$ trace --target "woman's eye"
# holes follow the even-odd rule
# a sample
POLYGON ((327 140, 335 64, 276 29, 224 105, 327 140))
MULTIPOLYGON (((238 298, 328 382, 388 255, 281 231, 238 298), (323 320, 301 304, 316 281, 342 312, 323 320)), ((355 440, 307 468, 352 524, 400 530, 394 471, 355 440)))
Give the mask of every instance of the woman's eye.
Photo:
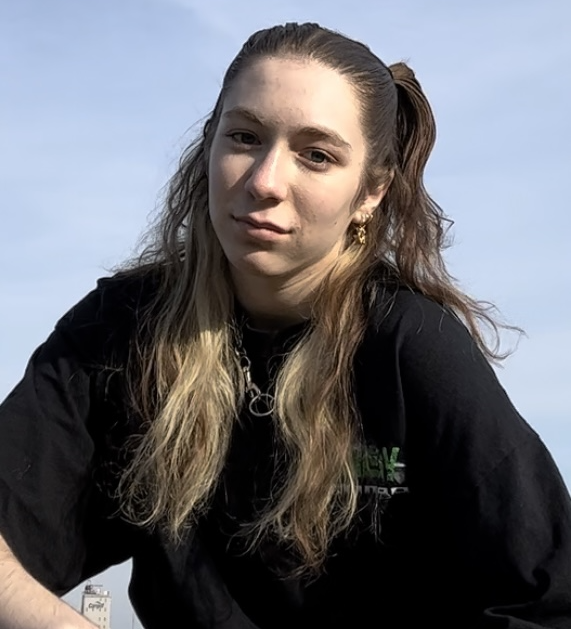
POLYGON ((323 164, 326 162, 330 161, 326 154, 322 151, 310 151, 309 155, 312 162, 314 162, 317 164, 323 164))
POLYGON ((307 151, 306 156, 313 164, 320 165, 324 165, 332 162, 333 161, 325 152, 315 149, 307 151))
POLYGON ((247 132, 235 132, 230 134, 229 133, 229 137, 237 143, 247 145, 251 145, 255 144, 257 140, 255 135, 251 133, 247 132))

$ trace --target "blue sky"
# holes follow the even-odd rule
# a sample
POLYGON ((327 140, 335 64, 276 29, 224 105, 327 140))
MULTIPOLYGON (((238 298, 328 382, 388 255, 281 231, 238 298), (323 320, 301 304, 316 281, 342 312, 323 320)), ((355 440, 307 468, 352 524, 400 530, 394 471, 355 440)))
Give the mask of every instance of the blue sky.
MULTIPOLYGON (((48 335, 56 320, 94 285, 94 281, 131 252, 192 129, 214 103, 224 70, 245 38, 256 29, 281 21, 317 21, 366 42, 388 63, 406 59, 415 70, 433 106, 440 136, 427 175, 428 189, 454 220, 455 245, 447 255, 451 269, 470 293, 496 303, 507 320, 523 327, 528 335, 498 374, 516 406, 547 442, 567 481, 571 485, 571 256, 570 252, 571 92, 571 5, 565 0, 483 0, 479 2, 404 0, 398 2, 295 0, 280 5, 265 1, 103 0, 88 3, 69 0, 16 0, 0 3, 0 183, 3 199, 0 238, 0 397, 4 397, 20 377, 31 352, 48 335)), ((113 627, 130 627, 130 610, 125 592, 129 566, 120 566, 98 578, 113 593, 113 627)), ((77 590, 69 596, 74 605, 80 600, 77 590)))

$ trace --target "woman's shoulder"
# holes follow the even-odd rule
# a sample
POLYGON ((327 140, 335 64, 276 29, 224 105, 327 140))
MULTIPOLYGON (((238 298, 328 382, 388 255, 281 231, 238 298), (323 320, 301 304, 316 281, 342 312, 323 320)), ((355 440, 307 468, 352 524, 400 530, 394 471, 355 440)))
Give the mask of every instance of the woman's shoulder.
POLYGON ((153 295, 157 285, 157 276, 147 271, 121 271, 111 275, 98 278, 95 283, 95 287, 90 291, 63 316, 62 320, 68 322, 76 321, 77 323, 104 319, 110 316, 127 316, 131 313, 135 313, 148 302, 153 295))
POLYGON ((424 294, 417 289, 393 282, 378 281, 375 286, 370 303, 367 332, 369 339, 390 340, 407 345, 411 343, 417 345, 447 342, 453 338, 464 343, 472 340, 465 324, 452 308, 424 294))
POLYGON ((82 354, 89 355, 98 355, 112 349, 127 345, 129 340, 138 329, 142 314, 151 302, 156 293, 157 277, 149 272, 140 272, 130 271, 99 278, 94 288, 68 310, 55 325, 55 332, 62 336, 82 354))
POLYGON ((434 383, 435 378, 443 386, 449 387, 452 381, 466 386, 475 379, 494 378, 492 365, 479 342, 473 335, 464 321, 451 307, 406 286, 380 283, 377 287, 376 293, 370 305, 368 324, 360 353, 365 362, 372 366, 387 362, 399 370, 401 376, 434 383))

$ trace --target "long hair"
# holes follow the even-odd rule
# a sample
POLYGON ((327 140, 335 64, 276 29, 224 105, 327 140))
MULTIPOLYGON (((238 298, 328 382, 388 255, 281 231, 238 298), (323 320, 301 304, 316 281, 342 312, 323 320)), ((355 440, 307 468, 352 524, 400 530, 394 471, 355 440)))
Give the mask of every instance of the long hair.
POLYGON ((375 269, 385 268, 395 279, 458 313, 485 355, 491 359, 500 358, 495 347, 486 344, 481 323, 498 332, 487 306, 461 292, 447 271, 442 256, 446 234, 446 217, 426 192, 423 181, 424 170, 435 141, 435 124, 431 108, 412 70, 402 62, 388 68, 367 46, 315 24, 289 24, 260 31, 251 36, 228 68, 217 103, 195 142, 186 150, 169 185, 160 222, 130 273, 153 272, 157 282, 154 300, 142 315, 142 327, 136 339, 128 379, 133 404, 145 423, 119 487, 125 515, 143 525, 161 525, 175 541, 205 512, 225 463, 233 426, 243 401, 244 384, 234 353, 232 288, 226 261, 208 216, 207 160, 225 97, 238 75, 256 59, 267 57, 311 59, 337 71, 349 81, 358 95, 368 152, 359 197, 375 186, 386 184, 389 189, 370 221, 365 246, 349 242, 314 295, 310 328, 285 359, 276 379, 275 432, 288 464, 266 510, 249 526, 252 541, 270 536, 288 545, 299 559, 299 570, 319 570, 331 540, 349 525, 355 513, 357 490, 353 458, 358 414, 354 406, 351 385, 352 364, 367 323, 367 304, 362 291, 375 269))

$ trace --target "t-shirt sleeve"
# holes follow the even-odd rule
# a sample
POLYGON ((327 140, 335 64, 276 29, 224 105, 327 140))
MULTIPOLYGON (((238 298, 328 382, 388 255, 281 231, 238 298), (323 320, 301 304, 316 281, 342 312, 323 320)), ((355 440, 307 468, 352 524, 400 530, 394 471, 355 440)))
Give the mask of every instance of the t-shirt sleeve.
POLYGON ((32 355, 22 379, 0 406, 0 532, 16 556, 31 575, 51 590, 60 595, 102 570, 129 557, 131 550, 127 527, 116 515, 113 502, 99 481, 98 467, 104 459, 105 416, 97 399, 97 379, 101 374, 100 351, 109 338, 105 330, 113 328, 101 323, 103 289, 101 285, 77 305, 59 322, 51 335, 32 355))
POLYGON ((408 294, 400 297, 388 318, 392 327, 394 362, 400 381, 400 392, 406 417, 410 491, 419 497, 416 529, 421 539, 433 585, 438 584, 432 603, 437 617, 439 608, 451 616, 457 608, 457 626, 488 628, 530 629, 571 627, 571 504, 568 492, 554 461, 539 437, 513 406, 493 370, 463 325, 455 316, 438 305, 418 295, 408 294))

